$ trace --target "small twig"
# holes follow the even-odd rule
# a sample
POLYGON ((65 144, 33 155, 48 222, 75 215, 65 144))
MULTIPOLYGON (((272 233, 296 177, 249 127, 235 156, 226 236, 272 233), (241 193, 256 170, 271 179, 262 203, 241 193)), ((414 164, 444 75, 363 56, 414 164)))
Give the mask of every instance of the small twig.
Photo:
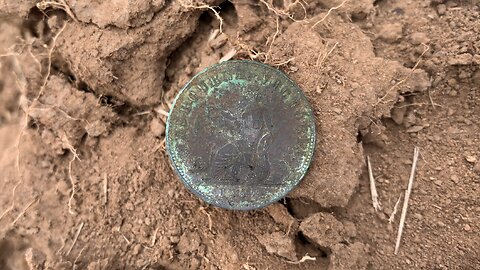
POLYGON ((76 185, 72 175, 72 165, 76 158, 76 153, 72 151, 73 155, 73 156, 69 163, 68 168, 68 174, 70 182, 72 186, 72 188, 70 197, 68 201, 68 212, 73 215, 77 214, 72 210, 72 203, 76 190, 76 185))
POLYGON ((325 61, 327 57, 331 54, 338 44, 338 42, 336 42, 330 50, 325 54, 323 56, 321 60, 322 61, 318 61, 320 60, 320 54, 319 57, 317 58, 316 65, 317 67, 322 65, 325 61))
POLYGON ((311 28, 312 29, 317 25, 322 22, 329 16, 332 11, 340 8, 347 2, 350 0, 344 0, 342 3, 337 6, 330 8, 325 16, 320 20, 315 23, 311 28))
POLYGON ((435 110, 435 106, 443 107, 441 105, 434 102, 432 97, 431 94, 430 87, 427 91, 428 97, 430 102, 432 106, 432 109, 435 110))
POLYGON ((73 263, 73 270, 77 269, 76 268, 76 264, 78 260, 82 254, 84 250, 86 247, 85 245, 80 251, 78 255, 75 259, 73 263))
POLYGON ((62 244, 60 248, 56 251, 55 255, 60 255, 61 251, 62 251, 66 244, 66 240, 62 238, 63 243, 62 244))
POLYGON ((414 149, 414 153, 412 166, 410 175, 407 189, 405 192, 405 197, 402 210, 399 227, 396 242, 394 254, 397 256, 400 245, 402 235, 408 206, 408 204, 411 192, 413 185, 413 180, 414 182, 416 168, 419 154, 419 149, 420 148, 416 147, 414 149))
POLYGON ((280 66, 285 65, 289 63, 294 60, 295 60, 295 57, 293 57, 287 60, 276 63, 272 63, 272 65, 279 67, 280 66))
POLYGON ((132 243, 130 241, 123 233, 119 232, 124 239, 127 243, 128 244, 132 243))
POLYGON ((15 208, 15 193, 17 188, 21 183, 21 181, 20 181, 13 187, 12 192, 12 201, 11 206, 4 211, 0 217, 0 222, 3 218, 3 217, 15 208))
POLYGON ((156 108, 155 107, 154 111, 163 116, 168 117, 169 113, 161 108, 161 106, 160 106, 156 108))
POLYGON ((213 224, 211 217, 211 216, 205 209, 205 207, 200 207, 199 210, 203 212, 203 213, 207 215, 209 224, 209 229, 211 232, 213 224))
POLYGON ((418 60, 407 76, 392 86, 386 93, 383 97, 379 99, 379 101, 373 106, 375 106, 381 102, 397 87, 402 84, 412 76, 415 70, 416 70, 422 59, 422 58, 425 54, 430 48, 428 45, 422 43, 425 49, 424 50, 419 57, 418 60))
POLYGON ((82 222, 79 227, 74 237, 74 239, 71 246, 70 247, 66 254, 68 256, 72 250, 76 243, 83 227, 84 226, 84 222, 82 222))
POLYGON ((284 261, 290 264, 300 264, 306 261, 316 261, 316 257, 312 257, 307 254, 309 253, 306 253, 301 259, 297 261, 292 261, 286 260, 284 261))
POLYGON ((375 180, 373 174, 370 159, 368 155, 367 158, 367 164, 369 177, 370 183, 370 187, 372 203, 373 207, 375 211, 381 210, 381 204, 378 199, 378 195, 376 187, 375 180))
POLYGON ((24 209, 16 218, 12 223, 11 225, 14 226, 19 219, 23 216, 24 216, 26 212, 34 203, 38 201, 37 198, 34 198, 24 209))
POLYGON ((225 54, 219 61, 219 63, 230 60, 232 58, 236 55, 237 51, 233 48, 225 54))
POLYGON ((394 206, 393 210, 388 220, 389 223, 392 223, 394 220, 394 218, 398 210, 398 207, 402 197, 402 193, 400 193, 400 195, 397 201, 394 206))
POLYGON ((155 245, 156 241, 157 235, 159 229, 158 226, 155 230, 154 234, 153 235, 150 247, 153 247, 155 245))
POLYGON ((285 235, 288 236, 291 230, 292 226, 294 222, 294 220, 292 220, 289 224, 288 229, 287 227, 287 231, 285 235))
POLYGON ((107 175, 105 172, 103 176, 104 180, 103 183, 104 199, 104 205, 107 205, 108 199, 108 180, 107 175))

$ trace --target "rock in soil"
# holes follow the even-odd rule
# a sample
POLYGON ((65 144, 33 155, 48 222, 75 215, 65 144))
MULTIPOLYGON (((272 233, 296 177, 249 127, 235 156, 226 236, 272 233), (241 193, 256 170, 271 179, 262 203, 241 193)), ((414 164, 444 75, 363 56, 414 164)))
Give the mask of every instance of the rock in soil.
POLYGON ((297 261, 297 257, 294 243, 292 238, 285 234, 281 232, 274 232, 274 233, 257 236, 258 241, 264 246, 267 252, 271 254, 275 254, 291 261, 297 261))
POLYGON ((300 230, 303 234, 308 240, 322 248, 331 249, 333 248, 333 246, 339 243, 343 240, 344 230, 343 224, 339 221, 331 214, 321 212, 312 215, 302 221, 300 225, 300 230))

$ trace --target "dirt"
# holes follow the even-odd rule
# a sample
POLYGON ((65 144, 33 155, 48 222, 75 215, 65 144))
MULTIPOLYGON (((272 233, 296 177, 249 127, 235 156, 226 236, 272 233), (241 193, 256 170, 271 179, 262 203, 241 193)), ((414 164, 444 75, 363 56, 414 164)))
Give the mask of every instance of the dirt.
POLYGON ((414 269, 480 269, 480 202, 480 4, 477 0, 461 1, 322 0, 288 1, 154 1, 148 0, 95 2, 72 0, 49 2, 0 1, 0 193, 0 269, 414 269), (279 68, 299 84, 313 107, 317 123, 317 143, 314 160, 301 184, 284 199, 264 209, 245 212, 230 211, 208 206, 186 190, 171 168, 164 148, 165 116, 175 95, 192 76, 223 58, 257 60, 279 68), (421 149, 399 254, 393 255, 400 214, 392 222, 388 220, 399 197, 406 188, 411 168, 414 145, 421 149), (368 154, 371 159, 382 209, 376 213, 373 208, 365 159, 368 154), (221 30, 218 18, 208 5, 222 18, 221 30))

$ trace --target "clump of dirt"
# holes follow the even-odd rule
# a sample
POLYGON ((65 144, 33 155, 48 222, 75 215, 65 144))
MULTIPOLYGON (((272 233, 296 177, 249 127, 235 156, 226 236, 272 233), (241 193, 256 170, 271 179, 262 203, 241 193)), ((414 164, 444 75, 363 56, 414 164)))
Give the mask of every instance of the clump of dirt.
POLYGON ((9 1, 0 3, 0 178, 4 190, 0 194, 0 269, 11 269, 321 269, 463 268, 474 269, 480 264, 478 250, 480 208, 475 200, 480 186, 479 88, 480 82, 480 28, 476 19, 480 14, 480 5, 474 1, 347 1, 333 0, 311 1, 162 1, 106 1, 94 4, 78 0, 59 1, 9 1), (317 124, 317 143, 314 160, 305 179, 287 198, 262 210, 243 212, 228 211, 206 205, 184 188, 170 166, 164 147, 165 120, 174 97, 190 78, 208 66, 230 58, 261 61, 281 69, 299 84, 313 107, 317 124), (393 255, 398 218, 388 221, 399 196, 406 187, 414 144, 420 146, 422 155, 412 195, 400 255, 393 255), (383 208, 377 212, 373 211, 364 160, 367 154, 371 159, 383 208))

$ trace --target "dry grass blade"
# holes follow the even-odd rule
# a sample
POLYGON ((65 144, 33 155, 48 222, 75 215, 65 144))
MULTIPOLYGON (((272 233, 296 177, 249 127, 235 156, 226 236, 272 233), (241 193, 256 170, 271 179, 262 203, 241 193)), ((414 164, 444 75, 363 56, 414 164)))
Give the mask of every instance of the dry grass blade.
POLYGON ((317 68, 318 66, 322 66, 326 59, 334 50, 337 47, 338 43, 337 41, 328 52, 324 54, 322 58, 321 59, 320 61, 320 54, 319 57, 317 59, 316 64, 317 68))
POLYGON ((0 222, 3 218, 3 217, 15 208, 15 193, 17 188, 21 183, 22 182, 18 182, 14 187, 12 191, 12 202, 11 206, 4 211, 0 217, 0 222))
POLYGON ((396 242, 394 254, 397 256, 400 245, 402 235, 408 206, 410 196, 413 185, 413 180, 414 182, 416 168, 418 160, 419 152, 419 148, 415 146, 414 152, 413 161, 410 175, 407 189, 405 192, 405 198, 403 204, 398 232, 396 242))
POLYGON ((66 254, 67 255, 69 255, 76 243, 83 227, 84 226, 84 222, 82 222, 79 227, 76 233, 73 241, 72 244, 66 254))
POLYGON ((12 223, 11 225, 14 226, 19 219, 24 216, 27 211, 34 203, 38 201, 37 198, 34 198, 24 209, 16 218, 12 223))
POLYGON ((393 222, 396 214, 398 210, 398 207, 402 197, 402 193, 400 193, 400 195, 397 201, 394 206, 394 208, 390 216, 389 217, 388 222, 391 223, 393 222))
POLYGON ((105 206, 108 202, 108 180, 106 172, 105 174, 104 172, 103 179, 104 177, 103 182, 104 199, 104 204, 105 206))
POLYGON ((367 155, 367 162, 369 178, 372 203, 373 207, 375 211, 381 210, 381 204, 378 199, 378 195, 376 187, 375 180, 373 174, 370 159, 367 155))

